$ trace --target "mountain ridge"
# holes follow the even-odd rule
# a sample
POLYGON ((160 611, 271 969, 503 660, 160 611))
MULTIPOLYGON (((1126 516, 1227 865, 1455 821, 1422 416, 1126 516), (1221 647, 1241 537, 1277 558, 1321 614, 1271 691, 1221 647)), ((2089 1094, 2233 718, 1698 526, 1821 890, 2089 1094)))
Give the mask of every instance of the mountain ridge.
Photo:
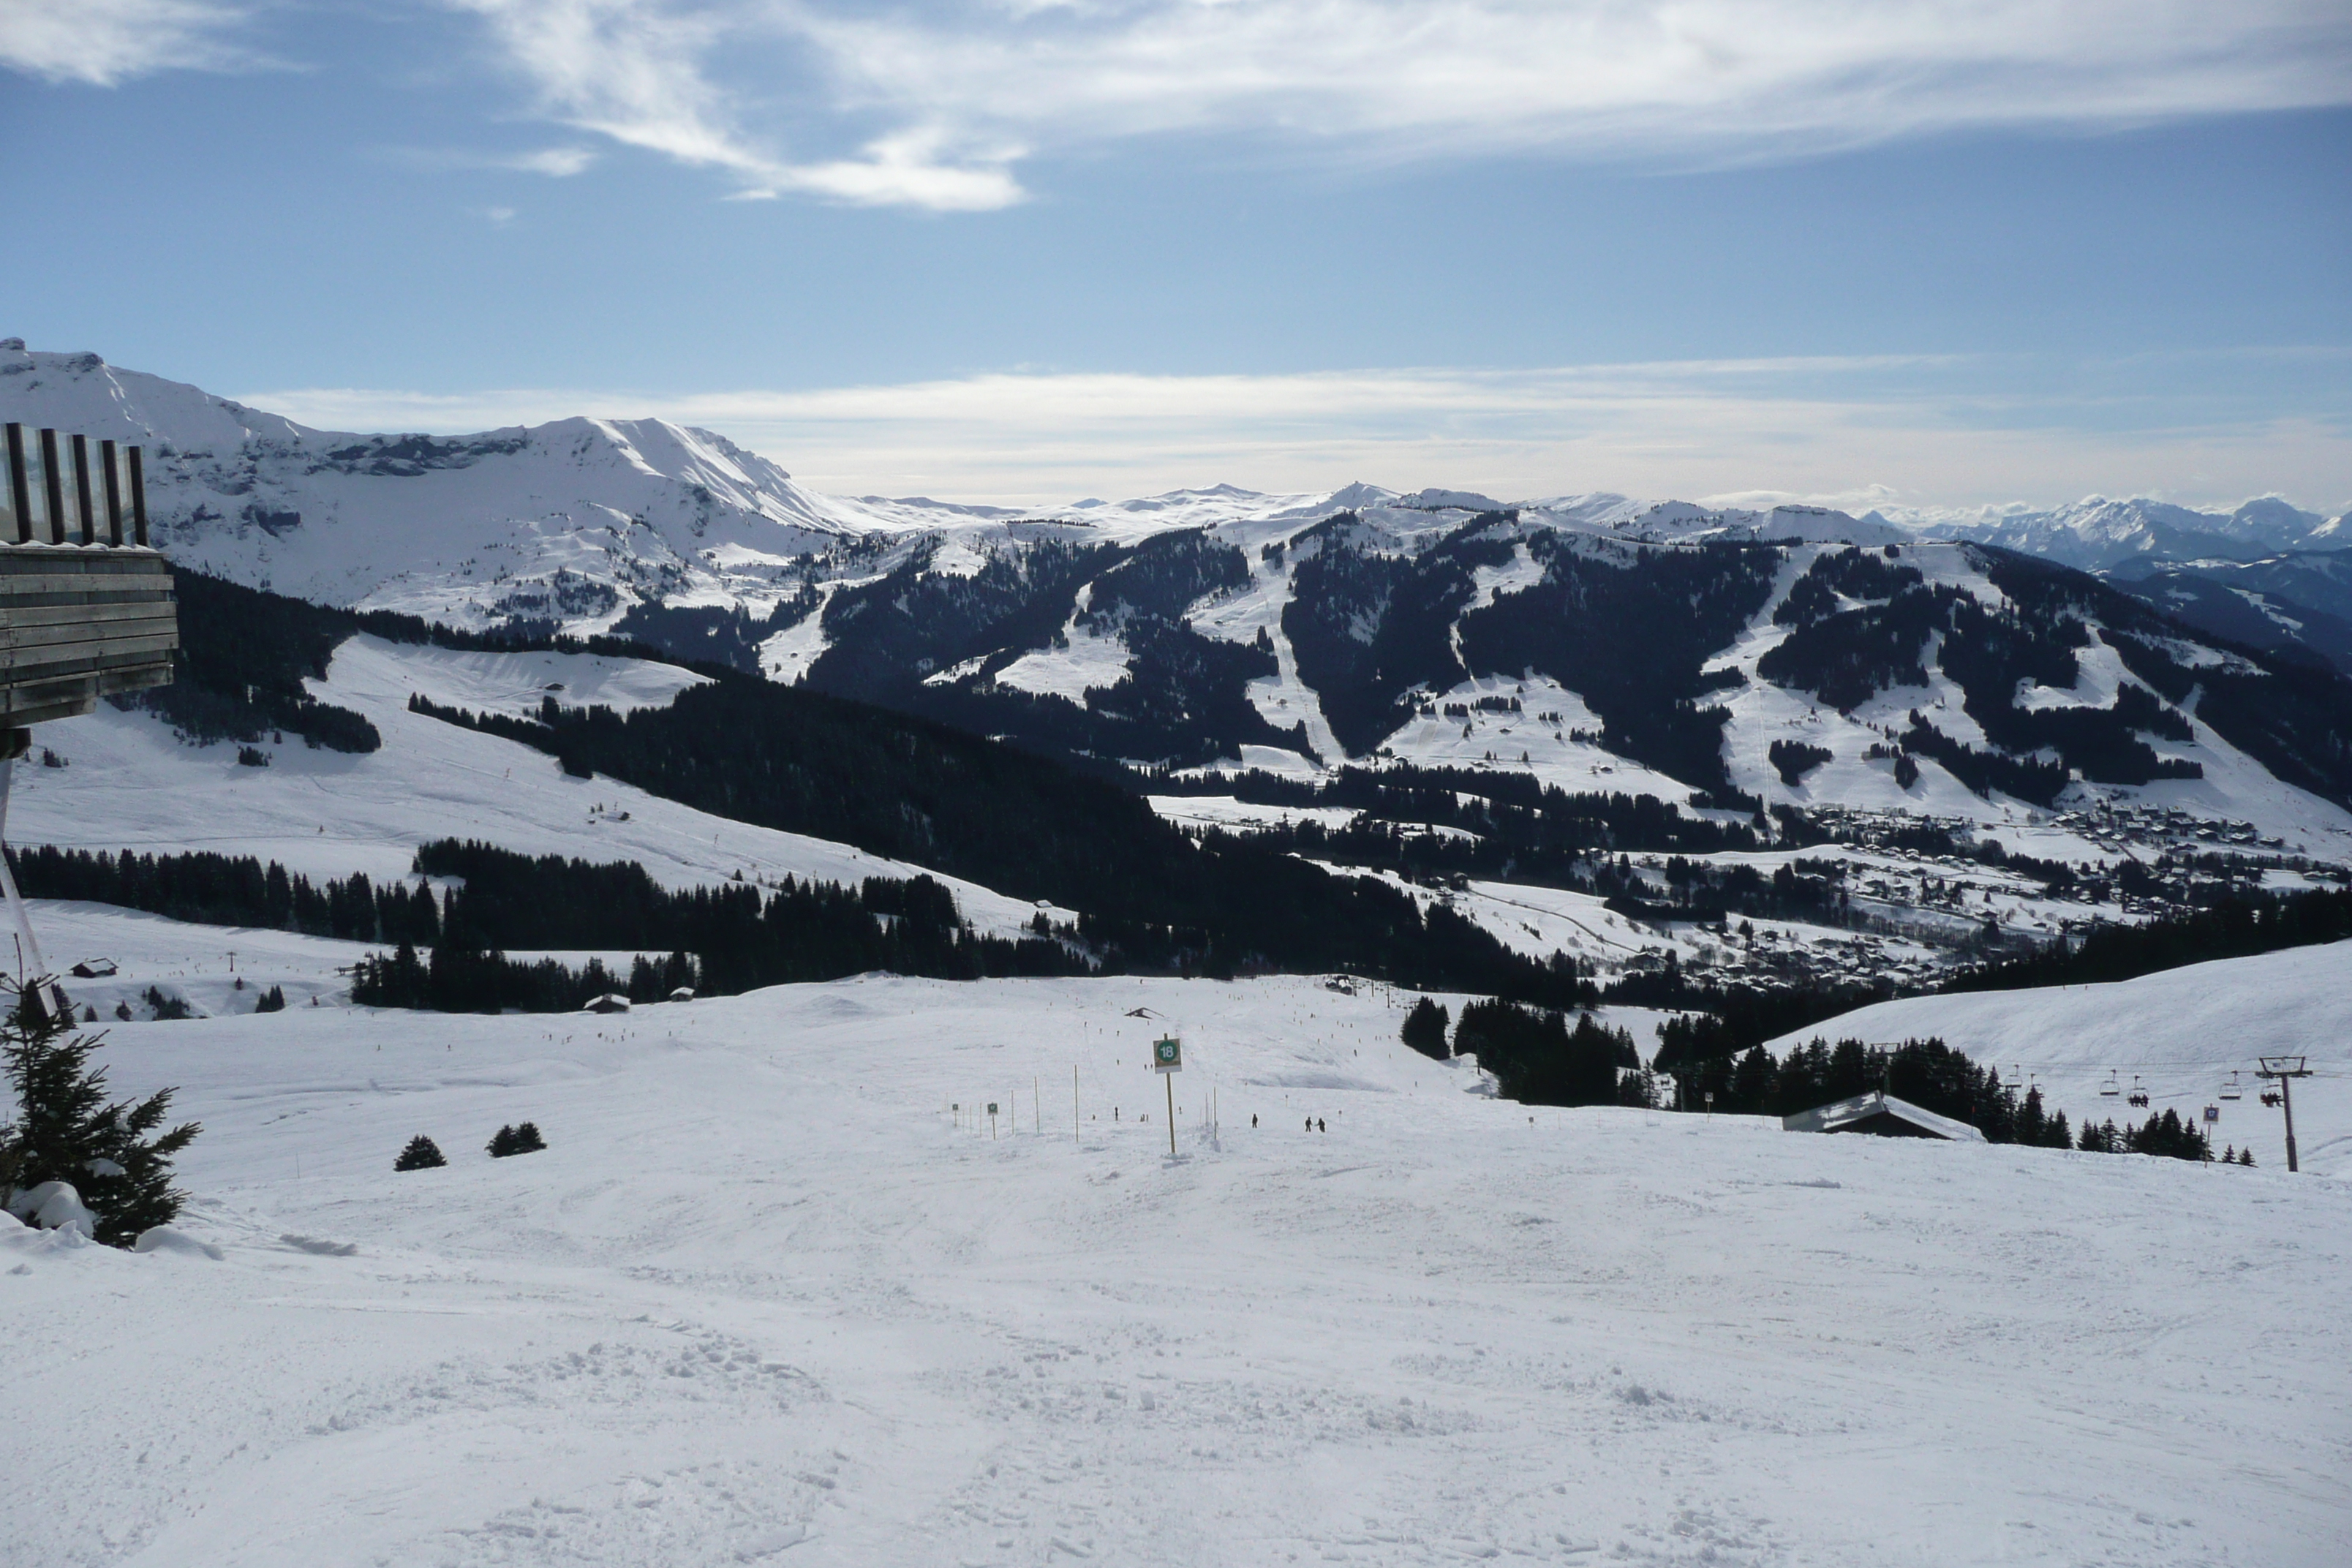
POLYGON ((653 419, 572 418, 456 436, 326 432, 163 376, 116 367, 93 353, 37 353, 16 338, 0 340, 0 416, 146 445, 157 542, 176 559, 225 577, 349 607, 394 609, 476 626, 517 620, 579 632, 605 630, 637 605, 729 606, 762 614, 788 594, 795 565, 856 540, 878 557, 924 533, 990 537, 1021 521, 1084 531, 1076 536, 1130 544, 1167 528, 1281 525, 1352 510, 1459 521, 1487 510, 1530 511, 1558 528, 1637 540, 1779 539, 1883 544, 1924 538, 1974 539, 2096 570, 2149 558, 2253 560, 2288 549, 2331 549, 2352 543, 2347 525, 2266 496, 2219 515, 2154 500, 2095 498, 2042 511, 1850 513, 1817 505, 1723 506, 1590 491, 1507 501, 1473 491, 1431 488, 1406 493, 1357 480, 1328 492, 1263 493, 1222 484, 1132 499, 1024 509, 908 497, 824 495, 799 483, 784 468, 712 432, 653 419))
POLYGON ((2298 639, 2291 586, 2335 584, 2336 551, 2300 549, 2316 565, 2260 586, 2268 641, 2195 620, 2196 595, 2174 583, 2127 595, 2075 572, 2053 542, 2063 531, 2145 568, 2165 541, 2225 544, 2231 570, 2329 525, 2284 503, 2252 502, 2224 517, 2138 500, 1979 521, 2011 540, 1933 541, 1885 517, 1794 503, 1719 508, 1594 492, 1505 505, 1480 492, 1350 484, 1326 495, 1266 495, 1223 485, 1029 515, 929 500, 825 498, 723 438, 656 422, 580 419, 449 438, 320 432, 87 355, 37 354, 0 341, 0 415, 147 440, 156 539, 179 564, 317 602, 537 635, 607 633, 1098 766, 1324 773, 1350 762, 1525 772, 1567 793, 1622 793, 1738 819, 1777 806, 1875 811, 1999 826, 2094 805, 2179 811, 2339 859, 2352 827, 2352 689, 2298 639))

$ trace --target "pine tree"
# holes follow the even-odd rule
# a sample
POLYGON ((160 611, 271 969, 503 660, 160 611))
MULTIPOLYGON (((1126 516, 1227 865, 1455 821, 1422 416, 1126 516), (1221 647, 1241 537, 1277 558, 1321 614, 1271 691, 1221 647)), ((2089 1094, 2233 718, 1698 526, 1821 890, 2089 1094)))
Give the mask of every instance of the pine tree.
POLYGON ((2043 1142, 2046 1130, 2043 1103, 2038 1086, 2030 1087, 2014 1118, 2014 1138, 2017 1142, 2030 1146, 2038 1146, 2043 1142))
POLYGON ((1777 1064, 1771 1055, 1759 1045, 1752 1047, 1737 1060, 1729 1083, 1730 1101, 1719 1109, 1751 1113, 1764 1111, 1772 1097, 1777 1064))
POLYGON ((1654 1073, 1646 1067, 1622 1072, 1619 1081, 1617 1105, 1629 1108, 1651 1110, 1659 1108, 1660 1093, 1654 1073))
POLYGON ((1440 1060, 1448 1059, 1450 1054, 1447 1046, 1448 1012, 1446 1008, 1424 995, 1420 998, 1408 1015, 1401 1031, 1403 1042, 1417 1052, 1440 1060))
POLYGON ((185 1194, 172 1186, 172 1161, 202 1130, 195 1122, 160 1131, 175 1090, 163 1089, 140 1101, 107 1101, 104 1069, 89 1060, 103 1037, 68 1033, 71 1018, 43 1008, 21 991, 0 1027, 0 1058, 17 1102, 19 1121, 0 1131, 0 1198, 54 1181, 70 1184, 97 1217, 97 1241, 128 1248, 142 1232, 176 1218, 185 1194))
POLYGON ((488 1151, 494 1159, 544 1150, 547 1145, 534 1122, 525 1121, 516 1125, 502 1125, 488 1145, 488 1151))
POLYGON ((447 1162, 433 1141, 426 1135, 421 1133, 414 1137, 395 1160, 394 1172, 403 1172, 446 1166, 447 1162))

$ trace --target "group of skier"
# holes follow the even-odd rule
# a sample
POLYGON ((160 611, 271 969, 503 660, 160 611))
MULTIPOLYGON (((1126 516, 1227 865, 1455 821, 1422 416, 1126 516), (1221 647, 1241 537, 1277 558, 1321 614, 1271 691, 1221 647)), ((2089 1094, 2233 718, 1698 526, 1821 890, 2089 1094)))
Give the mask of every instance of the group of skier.
MULTIPOLYGON (((1305 1119, 1304 1130, 1312 1132, 1328 1131, 1323 1119, 1309 1116, 1305 1119)), ((1254 1112, 1251 1118, 1251 1125, 1254 1131, 1259 1126, 1259 1116, 1254 1112)))

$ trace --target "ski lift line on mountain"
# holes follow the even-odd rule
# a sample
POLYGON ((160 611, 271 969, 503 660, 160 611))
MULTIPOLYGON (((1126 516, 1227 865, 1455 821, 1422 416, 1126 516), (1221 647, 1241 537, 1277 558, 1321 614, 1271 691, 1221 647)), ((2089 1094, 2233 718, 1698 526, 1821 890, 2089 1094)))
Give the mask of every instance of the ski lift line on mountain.
MULTIPOLYGON (((89 437, 43 427, 30 442, 26 426, 13 421, 5 425, 5 481, 0 487, 0 637, 10 655, 0 675, 0 839, 4 839, 7 795, 15 760, 28 752, 32 723, 91 713, 102 696, 169 685, 179 639, 174 582, 166 561, 150 543, 142 447, 100 439, 94 456, 89 437)), ((32 979, 49 975, 12 871, 0 856, 0 895, 5 895, 32 979)), ((68 1007, 63 990, 52 984, 49 1003, 60 1013, 68 1007)))

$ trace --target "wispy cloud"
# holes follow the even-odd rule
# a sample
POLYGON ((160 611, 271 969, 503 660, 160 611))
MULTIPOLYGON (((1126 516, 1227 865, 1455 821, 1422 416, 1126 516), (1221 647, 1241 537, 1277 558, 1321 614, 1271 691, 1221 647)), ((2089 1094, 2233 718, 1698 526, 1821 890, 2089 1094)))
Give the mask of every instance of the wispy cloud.
POLYGON ((457 148, 392 148, 380 155, 401 165, 433 170, 489 170, 535 174, 555 178, 569 178, 583 174, 596 163, 600 155, 593 147, 566 145, 508 153, 457 148))
POLYGON ((248 8, 205 0, 0 0, 0 65, 48 80, 108 87, 133 78, 168 69, 226 69, 257 63, 238 41, 248 8))
MULTIPOLYGON (((1037 153, 1084 153, 1138 137, 1204 133, 1343 159, 1402 159, 1489 153, 1715 162, 1786 155, 1958 128, 2015 125, 2105 127, 2203 114, 2352 103, 2352 16, 2338 0, 922 0, 882 8, 863 0, 439 0, 446 11, 475 18, 539 116, 580 132, 731 176, 741 196, 805 194, 852 204, 973 212, 1024 200, 1019 163, 1037 153)), ((52 79, 109 84, 164 68, 237 66, 247 0, 0 0, 0 64, 52 79)), ((585 153, 560 148, 534 155, 533 173, 577 173, 585 153)))
POLYGON ((960 209, 1003 205, 1022 196, 1011 167, 1026 150, 1071 150, 1166 132, 1241 134, 1360 159, 1532 150, 1564 155, 1738 159, 1858 144, 1926 132, 1990 125, 2103 125, 2352 101, 2352 15, 2331 0, 956 0, 887 9, 831 0, 451 0, 488 18, 508 58, 564 122, 690 163, 733 170, 755 194, 803 190, 850 201, 960 209), (834 127, 880 124, 856 158, 814 163, 789 161, 741 129, 789 100, 812 100, 834 127))
POLYGON ((510 64, 531 84, 541 111, 563 124, 696 166, 718 168, 739 176, 742 195, 757 198, 803 191, 857 205, 902 205, 942 210, 982 210, 1012 205, 1023 193, 1003 168, 1009 148, 943 160, 947 146, 938 132, 920 126, 899 130, 867 142, 862 156, 799 163, 782 156, 740 128, 743 100, 761 94, 723 89, 712 77, 712 58, 721 43, 769 30, 760 6, 681 8, 646 0, 451 0, 485 19, 510 64))
POLYGON ((1370 138, 1403 152, 1455 147, 1651 148, 1780 138, 1846 143, 1958 125, 2137 121, 2211 111, 2342 102, 2352 89, 2352 21, 2333 0, 2243 0, 2227 6, 2172 0, 1139 0, 1129 5, 960 5, 935 11, 795 10, 853 98, 932 116, 1083 139, 1172 130, 1268 127, 1318 138, 1370 138))
MULTIPOLYGON (((2267 405, 2081 394, 2083 366, 2053 377, 2011 360, 1848 358, 1582 366, 1526 371, 1395 369, 1277 375, 990 374, 900 384, 665 396, 533 389, 450 396, 322 389, 255 394, 243 400, 326 428, 469 430, 581 415, 659 417, 715 429, 776 459, 817 488, 842 493, 919 493, 1021 504, 1145 493, 1223 480, 1277 491, 1328 489, 1359 478, 1408 489, 1434 484, 1521 498, 1597 489, 1691 498, 1771 494, 1858 506, 1960 506, 2066 500, 2098 490, 2219 501, 2276 489, 2333 511, 2352 468, 2352 421, 2277 417, 2267 405), (2065 394, 1984 390, 2064 383, 2065 394)), ((2339 408, 2352 359, 2284 355, 2268 372, 2313 375, 2330 392, 2313 405, 2339 408)))

